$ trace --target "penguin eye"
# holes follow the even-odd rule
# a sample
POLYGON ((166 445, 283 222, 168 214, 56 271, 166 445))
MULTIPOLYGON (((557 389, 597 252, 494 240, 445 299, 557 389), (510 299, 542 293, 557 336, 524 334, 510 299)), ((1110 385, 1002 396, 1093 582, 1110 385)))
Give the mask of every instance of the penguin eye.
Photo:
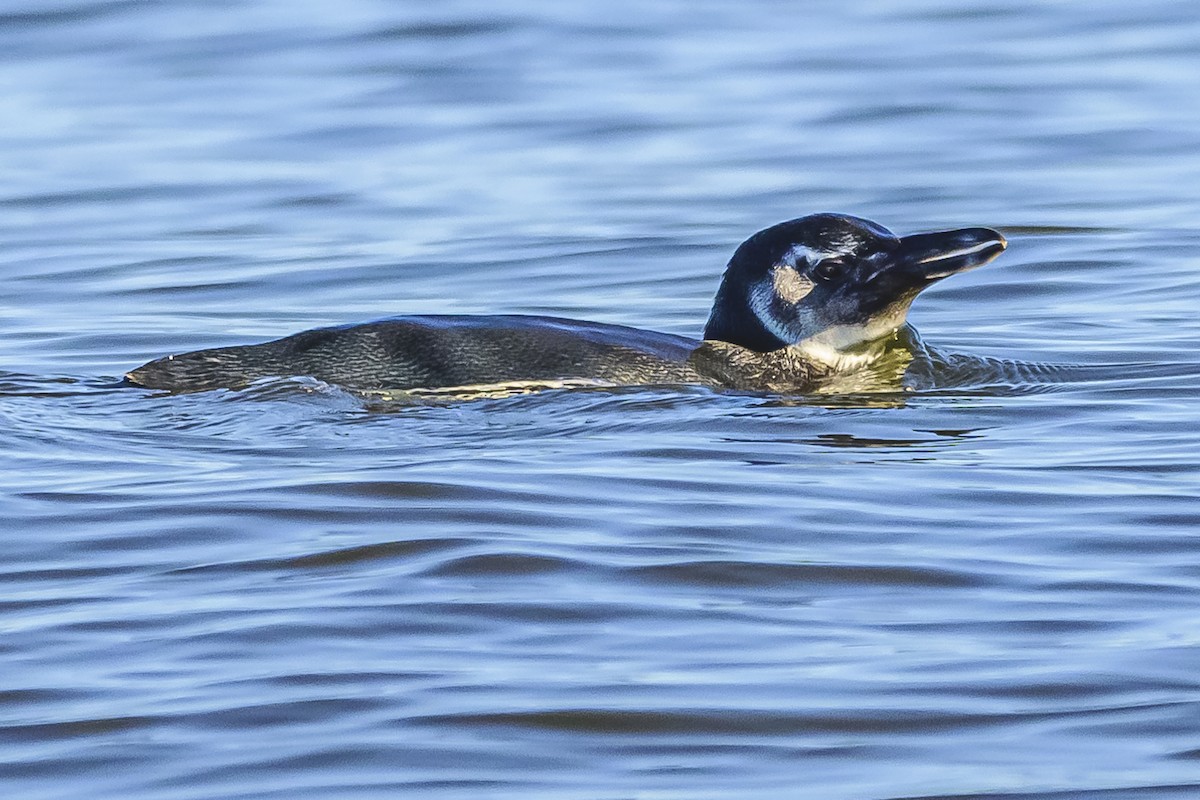
POLYGON ((836 258, 830 259, 823 259, 813 266, 812 270, 815 275, 822 280, 828 281, 837 278, 845 271, 847 264, 845 260, 836 258))

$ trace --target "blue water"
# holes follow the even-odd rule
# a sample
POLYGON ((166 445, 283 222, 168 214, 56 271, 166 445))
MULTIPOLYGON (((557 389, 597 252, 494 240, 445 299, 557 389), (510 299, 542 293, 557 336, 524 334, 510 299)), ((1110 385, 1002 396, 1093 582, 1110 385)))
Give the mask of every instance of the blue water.
POLYGON ((0 774, 6 798, 714 798, 1115 800, 1200 797, 1200 131, 1200 12, 1193 3, 769 2, 165 2, 33 0, 0 6, 0 774), (1085 377, 915 392, 782 398, 691 389, 570 390, 406 407, 299 378, 177 397, 115 386, 123 372, 155 356, 402 313, 544 313, 699 335, 726 258, 747 234, 778 221, 826 209, 867 216, 899 232, 982 225, 1003 230, 1011 247, 995 264, 939 285, 918 299, 910 319, 933 347, 980 356, 1083 366, 1085 377))

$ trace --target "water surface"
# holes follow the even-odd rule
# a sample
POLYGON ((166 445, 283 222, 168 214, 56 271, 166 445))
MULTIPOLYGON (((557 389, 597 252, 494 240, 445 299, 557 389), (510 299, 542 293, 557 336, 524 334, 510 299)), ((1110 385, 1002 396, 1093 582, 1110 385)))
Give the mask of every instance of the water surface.
POLYGON ((1200 794, 1200 322, 1200 103, 1200 15, 1189 2, 603 3, 161 2, 42 0, 0 9, 0 271, 6 288, 0 306, 0 786, 17 798, 383 797, 696 798, 1191 798, 1200 794), (978 225, 1000 228, 1011 241, 1001 260, 923 294, 910 317, 928 343, 949 352, 1086 367, 1076 378, 792 399, 691 389, 574 390, 418 406, 381 402, 303 379, 273 381, 242 391, 170 396, 116 387, 119 375, 154 356, 401 313, 545 313, 698 335, 727 256, 753 230, 822 209, 861 214, 900 232, 978 225))

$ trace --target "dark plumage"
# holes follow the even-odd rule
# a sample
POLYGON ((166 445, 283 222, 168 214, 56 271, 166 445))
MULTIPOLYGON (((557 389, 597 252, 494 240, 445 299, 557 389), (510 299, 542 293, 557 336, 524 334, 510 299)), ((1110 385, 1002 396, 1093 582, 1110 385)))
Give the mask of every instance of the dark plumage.
POLYGON ((204 350, 158 359, 127 373, 128 382, 141 386, 179 391, 242 387, 268 376, 307 376, 357 390, 401 390, 570 381, 625 385, 702 384, 739 389, 804 392, 832 374, 870 362, 869 344, 895 332, 903 323, 910 302, 924 287, 950 274, 987 263, 1005 248, 1004 238, 984 227, 898 238, 873 222, 843 215, 819 214, 775 225, 752 236, 737 249, 726 268, 702 341, 616 325, 536 316, 411 316, 307 331, 266 343, 204 350))

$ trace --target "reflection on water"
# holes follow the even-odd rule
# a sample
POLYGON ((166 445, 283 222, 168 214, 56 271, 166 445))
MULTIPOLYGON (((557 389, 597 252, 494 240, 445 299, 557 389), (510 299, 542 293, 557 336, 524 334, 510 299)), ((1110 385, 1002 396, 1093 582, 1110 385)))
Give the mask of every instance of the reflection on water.
POLYGON ((0 11, 4 181, 0 194, 0 460, 0 587, 0 780, 11 797, 484 797, 1191 798, 1199 793, 1197 574, 1200 481, 1197 242, 1200 107, 1194 102, 1200 23, 1190 3, 1090 4, 815 3, 551 5, 304 3, 159 4, 65 0, 0 11), (306 379, 267 380, 242 391, 168 395, 120 387, 117 376, 155 356, 404 313, 546 313, 697 336, 731 247, 767 224, 823 209, 859 214, 903 232, 986 224, 1004 231, 1011 248, 998 262, 922 293, 909 317, 924 338, 904 339, 878 368, 809 396, 781 397, 686 387, 578 387, 437 397, 368 397, 306 379))
POLYGON ((952 445, 958 440, 965 440, 973 438, 974 431, 927 431, 928 437, 901 439, 885 439, 861 437, 848 433, 826 433, 813 438, 807 443, 838 448, 861 449, 873 448, 892 449, 912 448, 932 451, 940 447, 952 445))

